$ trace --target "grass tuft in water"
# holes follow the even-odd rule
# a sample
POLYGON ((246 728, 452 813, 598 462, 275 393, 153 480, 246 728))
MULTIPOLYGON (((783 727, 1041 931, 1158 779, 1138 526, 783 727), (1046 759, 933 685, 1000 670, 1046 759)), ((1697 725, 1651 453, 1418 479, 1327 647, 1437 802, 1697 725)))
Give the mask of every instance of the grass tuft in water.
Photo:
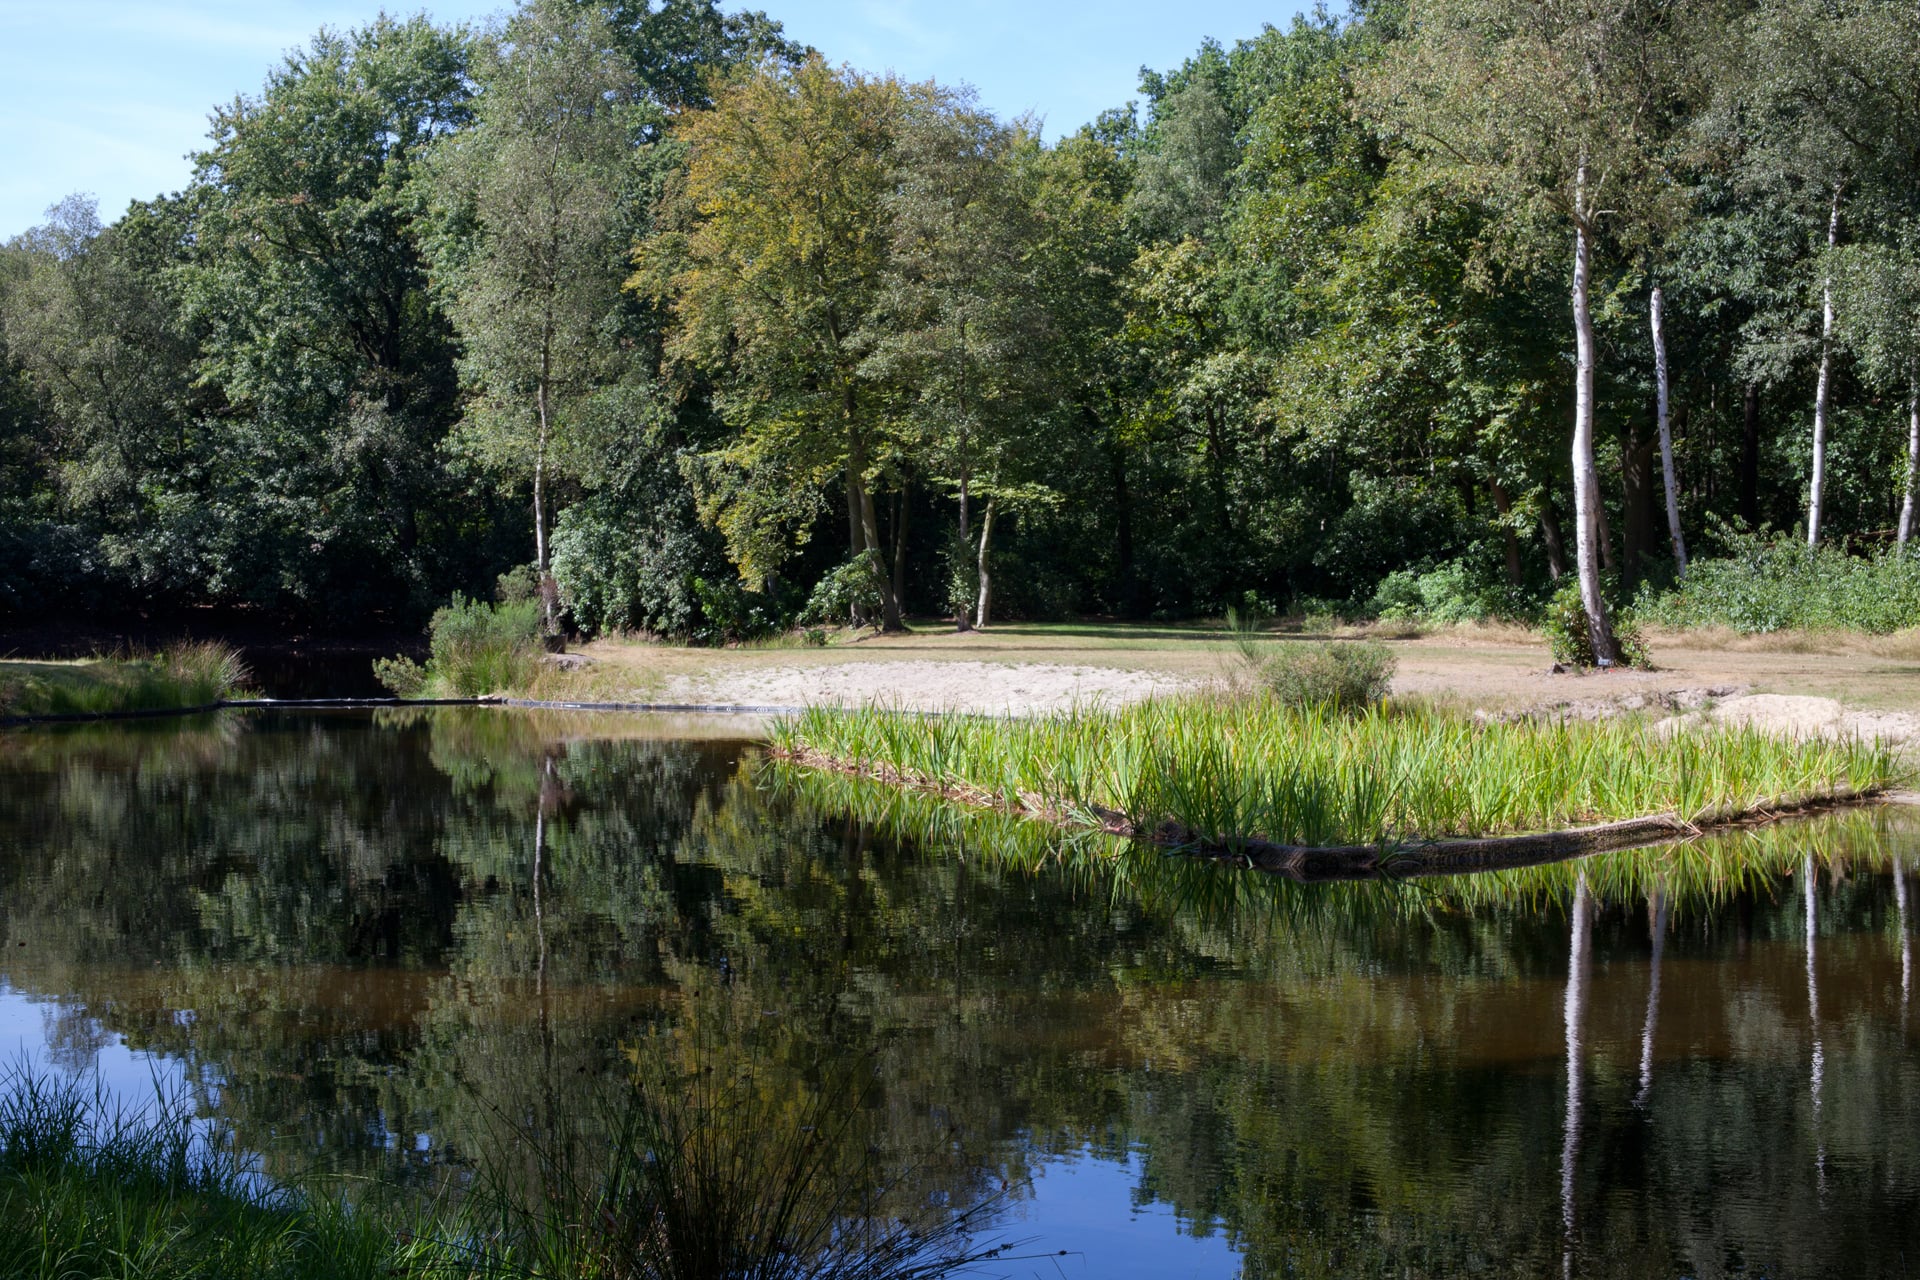
POLYGON ((0 716, 58 715, 93 715, 206 706, 238 695, 251 678, 237 651, 217 641, 180 644, 148 657, 100 658, 82 662, 0 662, 0 716))
POLYGON ((310 1201, 258 1182, 177 1101, 159 1100, 152 1108, 129 1110, 78 1084, 16 1068, 0 1074, 0 1275, 46 1277, 114 1276, 127 1280, 171 1280, 175 1277, 263 1277, 272 1280, 325 1280, 404 1275, 456 1277, 476 1274, 426 1233, 394 1230, 382 1217, 323 1200, 310 1201))
POLYGON ((1247 697, 1192 696, 1143 702, 1122 709, 1086 708, 1030 719, 918 715, 893 710, 815 708, 776 723, 771 737, 776 754, 1055 820, 1150 832, 1169 820, 1210 844, 1257 837, 1285 845, 1389 845, 1414 840, 1530 833, 1666 813, 1694 823, 1884 789, 1905 775, 1890 747, 1878 741, 1784 739, 1747 727, 1698 727, 1668 733, 1641 719, 1498 723, 1422 707, 1379 706, 1354 715, 1292 705, 1265 693, 1247 697))

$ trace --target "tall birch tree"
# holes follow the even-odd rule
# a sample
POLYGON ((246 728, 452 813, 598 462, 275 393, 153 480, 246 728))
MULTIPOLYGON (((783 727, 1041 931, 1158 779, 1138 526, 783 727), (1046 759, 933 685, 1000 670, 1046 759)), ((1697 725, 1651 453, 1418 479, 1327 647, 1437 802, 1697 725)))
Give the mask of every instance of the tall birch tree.
POLYGON ((1620 660, 1600 577, 1601 498, 1594 448, 1598 354, 1591 301, 1597 244, 1604 240, 1618 248, 1643 240, 1677 213, 1677 185, 1665 180, 1664 154, 1683 117, 1697 49, 1709 30, 1711 6, 1672 0, 1413 0, 1408 12, 1411 38, 1388 55, 1368 81, 1369 96, 1388 121, 1468 198, 1484 202, 1498 214, 1488 259, 1507 268, 1539 266, 1555 239, 1571 251, 1569 298, 1574 339, 1575 388, 1571 456, 1576 519, 1576 571, 1595 656, 1607 664, 1620 660))
POLYGON ((603 328, 620 299, 630 224, 634 117, 632 76, 599 9, 562 0, 534 0, 480 46, 474 75, 482 86, 473 126, 449 139, 437 153, 428 184, 443 224, 436 252, 436 278, 463 344, 462 374, 473 394, 464 425, 464 439, 489 463, 531 485, 534 551, 549 630, 556 625, 549 569, 553 479, 565 462, 565 436, 587 400, 617 376, 619 345, 603 340, 603 328))

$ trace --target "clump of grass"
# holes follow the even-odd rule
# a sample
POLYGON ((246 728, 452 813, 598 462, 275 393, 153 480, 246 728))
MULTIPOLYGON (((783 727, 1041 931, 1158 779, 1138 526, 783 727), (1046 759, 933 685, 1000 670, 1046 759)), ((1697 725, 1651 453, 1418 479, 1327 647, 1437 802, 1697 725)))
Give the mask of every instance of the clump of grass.
POLYGON ((429 660, 425 667, 404 656, 374 661, 375 676, 398 697, 411 698, 426 696, 471 697, 525 689, 537 675, 542 652, 542 604, 538 598, 515 598, 492 604, 455 593, 450 604, 435 611, 429 626, 429 660))
POLYGON ((236 649, 216 641, 179 644, 150 657, 100 658, 84 662, 0 664, 0 715, 93 715, 207 706, 233 697, 244 690, 250 676, 236 649))
POLYGON ((195 1125, 186 1107, 162 1099, 148 1110, 129 1111, 74 1083, 14 1069, 0 1074, 0 1276, 113 1276, 139 1280, 197 1277, 264 1277, 279 1280, 344 1280, 413 1274, 453 1277, 475 1275, 428 1231, 398 1233, 376 1215, 259 1186, 230 1154, 195 1125))
POLYGON ((1642 720, 1495 723, 1434 709, 1377 706, 1355 715, 1290 705, 1270 692, 1244 697, 1189 696, 1148 701, 1120 709, 1084 708, 1023 721, 967 716, 928 717, 881 709, 813 709, 775 723, 772 744, 781 754, 1058 820, 1150 832, 1169 821, 1211 844, 1258 838, 1286 845, 1389 845, 1409 840, 1528 833, 1666 813, 1694 822, 1885 788, 1903 775, 1890 748, 1880 742, 1782 739, 1748 727, 1711 726, 1667 733, 1642 720))
POLYGON ((1322 706, 1337 711, 1358 711, 1382 703, 1389 691, 1398 660, 1384 644, 1370 641, 1281 645, 1264 662, 1260 673, 1267 686, 1282 703, 1300 707, 1322 706))
POLYGON ((1243 674, 1267 690, 1283 704, 1296 707, 1322 707, 1341 712, 1355 712, 1381 703, 1389 693, 1397 660, 1388 646, 1373 640, 1314 643, 1295 641, 1270 641, 1263 637, 1258 615, 1243 614, 1230 607, 1226 616, 1243 674))

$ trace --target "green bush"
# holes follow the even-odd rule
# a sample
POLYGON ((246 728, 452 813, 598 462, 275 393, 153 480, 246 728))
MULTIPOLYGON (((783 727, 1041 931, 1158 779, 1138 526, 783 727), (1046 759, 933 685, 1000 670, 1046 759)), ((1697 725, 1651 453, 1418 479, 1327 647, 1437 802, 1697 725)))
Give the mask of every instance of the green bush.
POLYGON ((1476 575, 1466 562, 1454 560, 1421 574, 1405 569, 1388 574, 1377 587, 1370 604, 1372 614, 1383 620, 1406 620, 1444 624, 1482 621, 1495 616, 1514 616, 1529 610, 1514 587, 1493 585, 1476 575))
POLYGON ((853 622, 856 612, 861 612, 877 623, 885 592, 885 569, 879 552, 869 549, 832 570, 819 581, 798 619, 804 625, 822 625, 853 622))
POLYGON ((434 612, 429 629, 430 659, 424 668, 406 657, 375 660, 374 675, 398 697, 440 696, 473 697, 523 688, 532 680, 544 649, 541 638, 541 603, 536 597, 492 605, 455 592, 450 604, 434 612))
POLYGON ((439 686, 455 696, 475 696, 522 687, 530 681, 542 653, 540 602, 535 599, 492 605, 455 593, 450 604, 436 611, 430 623, 430 673, 439 686))
MULTIPOLYGON (((1545 610, 1542 623, 1554 662, 1585 669, 1597 666, 1588 620, 1577 579, 1569 578, 1550 600, 1545 610)), ((1622 665, 1645 668, 1649 663, 1644 637, 1636 624, 1616 609, 1611 617, 1615 640, 1620 652, 1622 665)))
POLYGON ((1860 557, 1829 545, 1810 548, 1798 538, 1785 536, 1770 540, 1759 535, 1722 531, 1727 554, 1690 563, 1686 580, 1675 589, 1642 598, 1635 608, 1640 617, 1668 626, 1723 626, 1748 635, 1791 629, 1820 630, 1846 629, 1882 634, 1920 625, 1920 552, 1894 546, 1860 557))
POLYGON ((1322 707, 1341 712, 1358 712, 1381 703, 1389 692, 1397 660, 1384 643, 1368 642, 1287 643, 1275 646, 1260 665, 1260 678, 1284 705, 1300 707, 1322 707))

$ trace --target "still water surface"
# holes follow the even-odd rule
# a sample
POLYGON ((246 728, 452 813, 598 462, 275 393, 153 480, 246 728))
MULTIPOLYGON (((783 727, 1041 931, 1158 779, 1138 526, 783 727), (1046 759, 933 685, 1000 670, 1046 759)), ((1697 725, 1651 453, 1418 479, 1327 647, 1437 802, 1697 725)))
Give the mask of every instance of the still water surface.
POLYGON ((0 1055, 101 1078, 129 1098, 159 1082, 185 1090, 276 1178, 354 1172, 429 1187, 500 1157, 499 1116, 592 1134, 610 1094, 656 1046, 799 1095, 861 1074, 871 1159, 910 1162, 915 1193, 990 1204, 994 1231, 1027 1244, 988 1274, 1121 1277, 1336 1275, 1831 1276, 1920 1274, 1920 1064, 1912 1018, 1915 817, 1887 809, 1555 868, 1396 886, 1307 886, 1139 851, 1048 846, 1040 833, 918 816, 877 796, 783 784, 745 741, 682 738, 672 722, 454 709, 355 713, 239 713, 191 721, 0 734, 0 1055))

